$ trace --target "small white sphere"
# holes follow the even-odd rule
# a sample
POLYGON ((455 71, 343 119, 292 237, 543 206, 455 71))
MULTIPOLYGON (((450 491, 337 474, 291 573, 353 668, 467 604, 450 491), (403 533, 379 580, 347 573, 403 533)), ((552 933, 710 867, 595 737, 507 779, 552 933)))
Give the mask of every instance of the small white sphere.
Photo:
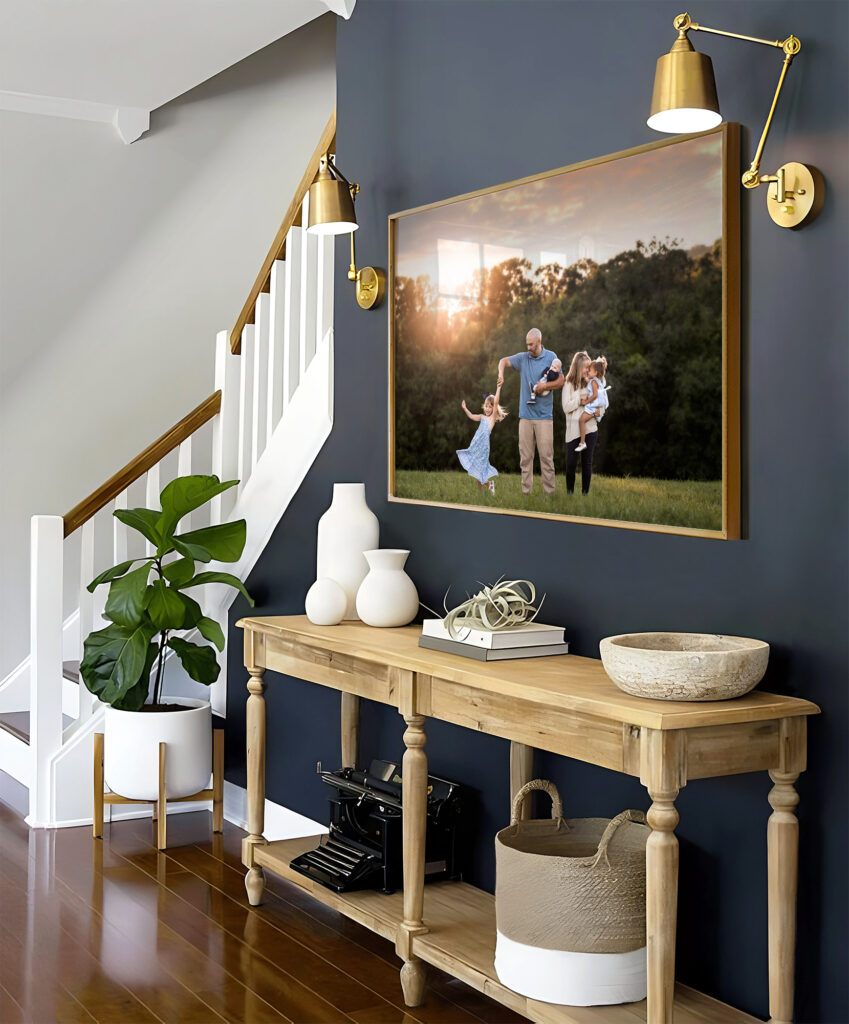
POLYGON ((313 624, 320 625, 335 625, 341 623, 346 610, 348 601, 346 592, 339 583, 332 579, 325 577, 315 581, 306 595, 305 606, 306 615, 313 624))

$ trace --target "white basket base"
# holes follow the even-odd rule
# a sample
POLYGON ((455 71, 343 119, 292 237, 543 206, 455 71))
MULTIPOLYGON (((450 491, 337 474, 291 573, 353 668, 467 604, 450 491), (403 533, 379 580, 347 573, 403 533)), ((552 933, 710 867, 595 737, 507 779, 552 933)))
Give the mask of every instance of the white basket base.
POLYGON ((646 947, 626 953, 586 953, 544 949, 511 940, 499 931, 496 944, 495 969, 500 982, 519 994, 538 1000, 562 1005, 583 1006, 618 1004, 640 1001, 646 998, 647 988, 646 947))

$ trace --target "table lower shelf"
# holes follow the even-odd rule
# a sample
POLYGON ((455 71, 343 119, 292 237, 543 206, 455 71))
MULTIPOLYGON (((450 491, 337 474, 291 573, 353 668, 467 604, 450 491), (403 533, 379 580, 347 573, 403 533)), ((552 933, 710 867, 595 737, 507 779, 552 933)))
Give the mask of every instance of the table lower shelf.
MULTIPOLYGON (((413 951, 418 957, 539 1024, 631 1024, 646 1020, 646 1002, 594 1007, 562 1006, 533 1000, 517 994, 500 983, 493 967, 496 935, 494 898, 490 895, 468 884, 457 882, 435 882, 425 885, 424 920, 429 932, 413 939, 413 951)), ((295 857, 318 844, 318 836, 276 842, 254 848, 255 863, 296 884, 321 902, 394 943, 398 927, 403 917, 401 892, 387 895, 372 891, 338 894, 291 870, 288 863, 295 857)), ((675 995, 674 1024, 761 1024, 758 1019, 687 987, 678 984, 675 995)))

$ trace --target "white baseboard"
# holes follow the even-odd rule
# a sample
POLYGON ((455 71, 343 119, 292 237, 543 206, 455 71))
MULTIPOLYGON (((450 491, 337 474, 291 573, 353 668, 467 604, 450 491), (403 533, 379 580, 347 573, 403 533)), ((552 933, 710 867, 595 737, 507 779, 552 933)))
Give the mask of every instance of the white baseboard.
MULTIPOLYGON (((129 807, 122 808, 118 805, 107 805, 104 809, 104 823, 133 819, 152 818, 153 806, 139 808, 129 807)), ((92 826, 92 818, 70 819, 52 823, 48 826, 33 824, 31 815, 27 815, 24 819, 26 824, 33 828, 67 828, 92 826)), ((168 815, 203 810, 210 810, 212 803, 208 800, 198 802, 174 804, 168 806, 168 815)))
MULTIPOLYGON (((266 799, 265 810, 264 837, 271 841, 311 836, 328 833, 327 827, 283 806, 266 799)), ((225 781, 224 786, 224 819, 247 831, 247 794, 244 788, 225 781)))

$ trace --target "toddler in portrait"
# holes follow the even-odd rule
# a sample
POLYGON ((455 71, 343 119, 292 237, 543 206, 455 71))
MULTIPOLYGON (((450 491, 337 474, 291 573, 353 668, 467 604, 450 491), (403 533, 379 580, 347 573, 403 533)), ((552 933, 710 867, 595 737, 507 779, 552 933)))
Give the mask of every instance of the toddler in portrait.
POLYGON ((602 356, 590 363, 588 373, 587 396, 581 399, 584 409, 580 417, 580 443, 574 451, 579 452, 586 449, 586 425, 591 419, 596 418, 600 419, 609 405, 605 380, 607 362, 606 357, 602 356))

